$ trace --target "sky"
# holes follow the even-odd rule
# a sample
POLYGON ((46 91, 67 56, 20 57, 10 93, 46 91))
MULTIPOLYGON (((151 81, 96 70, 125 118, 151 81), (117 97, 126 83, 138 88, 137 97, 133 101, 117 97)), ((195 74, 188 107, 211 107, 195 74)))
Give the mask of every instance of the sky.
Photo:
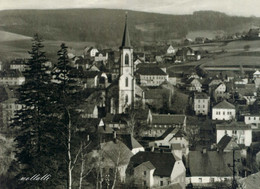
POLYGON ((195 11, 204 10, 211 10, 216 11, 223 12, 230 15, 245 16, 255 16, 260 17, 260 0, 0 0, 0 10, 15 9, 54 9, 77 8, 97 8, 120 9, 124 9, 140 11, 161 13, 168 14, 191 14, 195 11))

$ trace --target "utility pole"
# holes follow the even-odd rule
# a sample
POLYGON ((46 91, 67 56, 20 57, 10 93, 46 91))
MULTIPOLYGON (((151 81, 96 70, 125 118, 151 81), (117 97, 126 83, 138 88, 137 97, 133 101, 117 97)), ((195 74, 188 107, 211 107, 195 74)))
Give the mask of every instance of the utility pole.
POLYGON ((236 162, 239 162, 239 160, 235 160, 235 149, 233 149, 233 156, 232 160, 233 158, 232 165, 228 164, 229 165, 227 166, 232 168, 232 173, 233 177, 232 182, 232 189, 237 189, 237 185, 238 187, 237 182, 235 177, 236 175, 236 169, 235 171, 236 167, 236 162))

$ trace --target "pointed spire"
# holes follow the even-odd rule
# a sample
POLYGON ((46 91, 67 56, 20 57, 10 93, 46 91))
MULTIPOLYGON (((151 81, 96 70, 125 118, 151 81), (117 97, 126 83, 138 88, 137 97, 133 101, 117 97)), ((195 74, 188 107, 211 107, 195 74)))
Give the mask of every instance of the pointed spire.
POLYGON ((123 37, 122 42, 122 44, 120 48, 131 48, 130 38, 129 35, 127 23, 127 13, 126 11, 125 20, 125 25, 123 37))

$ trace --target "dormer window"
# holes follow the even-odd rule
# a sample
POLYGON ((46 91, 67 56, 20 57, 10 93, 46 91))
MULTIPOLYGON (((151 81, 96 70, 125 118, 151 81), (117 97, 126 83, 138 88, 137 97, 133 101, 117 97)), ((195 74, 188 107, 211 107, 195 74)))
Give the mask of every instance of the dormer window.
POLYGON ((125 54, 125 65, 129 65, 129 55, 127 54, 125 54))

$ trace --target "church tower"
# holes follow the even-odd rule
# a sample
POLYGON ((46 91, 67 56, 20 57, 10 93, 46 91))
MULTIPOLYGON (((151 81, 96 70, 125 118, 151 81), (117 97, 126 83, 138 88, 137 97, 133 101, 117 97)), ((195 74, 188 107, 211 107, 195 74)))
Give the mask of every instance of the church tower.
POLYGON ((119 82, 119 96, 118 103, 119 107, 118 108, 118 114, 125 113, 127 109, 134 105, 134 97, 135 93, 134 91, 135 87, 135 83, 133 65, 133 49, 131 45, 130 40, 127 23, 127 13, 126 15, 124 33, 123 35, 122 44, 120 48, 120 57, 121 55, 120 61, 119 82))

